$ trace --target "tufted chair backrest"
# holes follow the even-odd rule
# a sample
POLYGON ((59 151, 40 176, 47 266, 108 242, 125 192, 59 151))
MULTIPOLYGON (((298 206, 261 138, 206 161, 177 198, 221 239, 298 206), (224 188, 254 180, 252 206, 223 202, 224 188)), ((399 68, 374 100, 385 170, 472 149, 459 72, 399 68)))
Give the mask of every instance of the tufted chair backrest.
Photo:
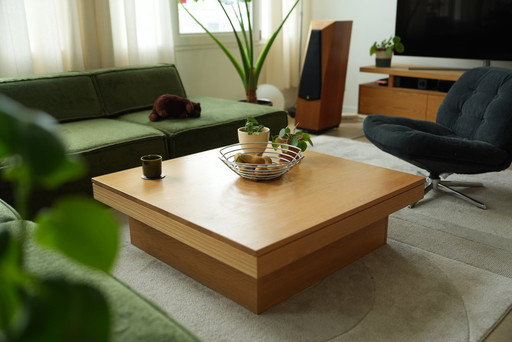
POLYGON ((512 69, 496 67, 478 67, 464 73, 452 87, 438 110, 436 122, 452 130, 455 135, 468 139, 486 142, 503 149, 512 152, 512 69))

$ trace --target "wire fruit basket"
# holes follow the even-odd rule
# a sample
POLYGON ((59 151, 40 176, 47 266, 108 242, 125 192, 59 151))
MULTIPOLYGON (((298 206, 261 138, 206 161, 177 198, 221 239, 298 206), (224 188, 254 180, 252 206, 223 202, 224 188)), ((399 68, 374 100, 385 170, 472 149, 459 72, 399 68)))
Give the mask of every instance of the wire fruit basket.
POLYGON ((220 149, 220 154, 219 159, 233 171, 241 177, 249 180, 258 181, 268 181, 280 177, 291 169, 304 158, 296 147, 288 144, 274 144, 269 142, 267 143, 243 143, 230 145, 220 149), (266 146, 263 152, 259 152, 262 148, 266 146))

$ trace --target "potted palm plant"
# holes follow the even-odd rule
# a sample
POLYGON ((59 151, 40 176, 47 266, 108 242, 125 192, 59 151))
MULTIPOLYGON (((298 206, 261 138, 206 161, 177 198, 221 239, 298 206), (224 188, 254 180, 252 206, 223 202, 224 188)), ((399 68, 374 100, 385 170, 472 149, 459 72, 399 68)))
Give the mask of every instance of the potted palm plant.
POLYGON ((240 53, 240 61, 235 57, 224 44, 193 15, 185 5, 186 0, 177 0, 196 23, 209 35, 225 54, 234 66, 241 79, 245 89, 247 102, 252 103, 257 103, 256 91, 258 83, 259 76, 269 51, 277 36, 281 30, 284 24, 300 0, 296 0, 278 27, 263 47, 258 57, 255 59, 255 41, 252 30, 253 28, 250 15, 249 4, 252 0, 217 0, 218 3, 230 24, 240 53), (235 24, 228 13, 233 13, 241 31, 237 31, 235 24), (246 17, 246 22, 242 19, 246 17))
POLYGON ((375 41, 370 48, 370 55, 376 54, 376 67, 390 67, 393 53, 395 52, 402 53, 405 49, 400 37, 398 36, 391 36, 387 39, 385 39, 380 42, 375 41))

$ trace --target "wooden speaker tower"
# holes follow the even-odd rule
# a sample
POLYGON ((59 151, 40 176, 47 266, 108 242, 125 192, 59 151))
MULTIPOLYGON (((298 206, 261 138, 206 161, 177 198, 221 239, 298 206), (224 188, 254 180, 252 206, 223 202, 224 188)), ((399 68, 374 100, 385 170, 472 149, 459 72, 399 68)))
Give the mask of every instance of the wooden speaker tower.
POLYGON ((340 126, 341 119, 349 50, 352 26, 352 21, 312 21, 310 27, 310 35, 308 39, 307 49, 300 81, 295 118, 298 128, 315 133, 319 133, 328 129, 340 126))

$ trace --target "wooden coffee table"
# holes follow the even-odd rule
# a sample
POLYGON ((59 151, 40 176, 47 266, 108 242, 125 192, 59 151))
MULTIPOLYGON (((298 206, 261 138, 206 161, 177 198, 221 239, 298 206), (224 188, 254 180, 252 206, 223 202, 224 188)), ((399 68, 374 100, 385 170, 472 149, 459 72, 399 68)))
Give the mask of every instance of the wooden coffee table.
POLYGON ((130 217, 131 242, 136 246, 256 313, 264 311, 386 243, 388 215, 423 198, 425 180, 421 177, 309 151, 305 152, 303 161, 280 178, 266 182, 255 182, 241 178, 225 166, 218 158, 218 149, 205 152, 165 161, 162 168, 167 177, 160 180, 142 180, 140 167, 97 177, 92 179, 95 198, 130 217))

